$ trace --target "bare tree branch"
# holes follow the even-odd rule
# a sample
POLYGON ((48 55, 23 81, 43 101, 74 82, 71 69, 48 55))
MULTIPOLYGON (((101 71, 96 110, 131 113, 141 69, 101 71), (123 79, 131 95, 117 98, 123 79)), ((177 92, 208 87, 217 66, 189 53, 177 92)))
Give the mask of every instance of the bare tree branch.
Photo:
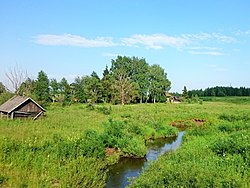
POLYGON ((15 94, 19 94, 19 89, 21 85, 28 77, 27 71, 22 70, 17 64, 15 67, 11 68, 8 69, 8 72, 5 73, 6 76, 10 82, 15 92, 15 94))

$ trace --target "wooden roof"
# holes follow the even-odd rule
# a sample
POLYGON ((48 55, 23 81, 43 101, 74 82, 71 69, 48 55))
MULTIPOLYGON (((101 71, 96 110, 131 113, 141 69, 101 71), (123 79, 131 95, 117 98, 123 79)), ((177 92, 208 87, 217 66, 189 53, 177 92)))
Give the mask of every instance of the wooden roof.
POLYGON ((24 96, 20 96, 16 95, 14 96, 10 99, 0 106, 0 111, 10 113, 20 106, 21 105, 27 101, 30 100, 38 106, 41 110, 45 112, 46 110, 43 108, 37 103, 32 99, 30 97, 24 96))
POLYGON ((165 93, 166 97, 171 97, 173 96, 169 93, 167 92, 165 93))

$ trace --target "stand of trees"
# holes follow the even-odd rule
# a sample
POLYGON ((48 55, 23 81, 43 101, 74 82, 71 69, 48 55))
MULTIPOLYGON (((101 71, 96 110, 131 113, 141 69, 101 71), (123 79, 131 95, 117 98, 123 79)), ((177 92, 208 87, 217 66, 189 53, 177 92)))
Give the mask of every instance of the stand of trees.
POLYGON ((158 65, 149 65, 144 58, 122 56, 118 56, 115 60, 111 60, 111 68, 106 67, 103 73, 103 77, 101 78, 94 72, 89 76, 76 77, 73 83, 69 84, 65 78, 59 81, 55 79, 49 79, 44 71, 40 71, 36 80, 28 78, 23 82, 18 89, 18 94, 23 95, 30 96, 34 98, 42 104, 53 102, 60 102, 65 105, 75 102, 86 103, 98 103, 103 102, 117 104, 121 104, 153 102, 161 102, 166 101, 165 94, 170 88, 171 82, 167 79, 167 75, 163 68, 158 65))
POLYGON ((190 96, 194 96, 196 95, 200 97, 213 96, 223 97, 226 96, 250 96, 250 88, 241 87, 239 88, 227 87, 215 86, 217 87, 206 88, 205 90, 199 89, 201 90, 194 90, 188 91, 188 95, 190 96))

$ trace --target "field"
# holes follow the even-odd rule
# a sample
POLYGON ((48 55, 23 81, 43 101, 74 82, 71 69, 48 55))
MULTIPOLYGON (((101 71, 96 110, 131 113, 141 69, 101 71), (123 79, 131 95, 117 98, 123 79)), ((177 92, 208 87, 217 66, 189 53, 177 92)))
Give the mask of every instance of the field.
POLYGON ((155 162, 138 178, 129 186, 134 187, 220 187, 249 187, 250 177, 250 98, 236 97, 228 98, 205 98, 202 104, 195 103, 167 104, 157 104, 113 105, 103 105, 89 106, 85 104, 77 104, 69 106, 52 105, 47 108, 46 116, 35 121, 29 120, 11 120, 0 119, 0 187, 104 187, 108 172, 108 166, 116 162, 120 156, 135 157, 142 157, 146 154, 145 140, 177 134, 178 129, 170 125, 179 124, 187 128, 183 144, 175 153, 163 155, 155 162), (204 120, 205 124, 199 125, 194 123, 194 119, 204 120), (112 153, 107 153, 107 148, 112 149, 112 153))

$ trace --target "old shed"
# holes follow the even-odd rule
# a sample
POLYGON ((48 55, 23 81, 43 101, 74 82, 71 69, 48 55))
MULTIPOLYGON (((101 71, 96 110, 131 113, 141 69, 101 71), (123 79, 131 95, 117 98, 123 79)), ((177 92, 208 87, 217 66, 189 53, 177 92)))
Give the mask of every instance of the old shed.
POLYGON ((21 118, 28 117, 33 117, 34 121, 36 119, 45 112, 45 109, 39 105, 39 104, 29 97, 24 96, 20 96, 16 95, 0 106, 0 116, 3 117, 7 117, 7 119, 21 118))

